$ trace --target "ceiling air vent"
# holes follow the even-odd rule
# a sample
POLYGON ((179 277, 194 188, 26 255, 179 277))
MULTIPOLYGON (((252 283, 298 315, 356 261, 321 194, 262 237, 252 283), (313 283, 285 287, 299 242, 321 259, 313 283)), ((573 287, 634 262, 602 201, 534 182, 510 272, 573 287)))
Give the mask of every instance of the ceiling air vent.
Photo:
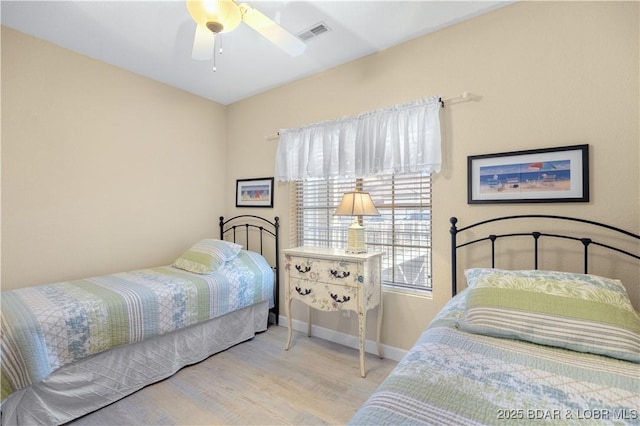
POLYGON ((321 22, 321 23, 315 25, 310 28, 299 33, 298 36, 302 41, 307 41, 318 36, 332 30, 325 24, 321 22))

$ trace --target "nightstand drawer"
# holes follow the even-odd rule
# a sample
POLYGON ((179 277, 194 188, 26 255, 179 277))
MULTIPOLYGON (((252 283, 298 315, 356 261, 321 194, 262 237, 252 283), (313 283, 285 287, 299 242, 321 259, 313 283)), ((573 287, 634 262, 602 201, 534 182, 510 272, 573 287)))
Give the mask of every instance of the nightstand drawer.
POLYGON ((291 279, 301 279, 345 286, 350 286, 357 287, 362 280, 361 263, 341 260, 329 260, 296 256, 291 256, 288 262, 288 269, 291 279))
POLYGON ((290 281, 290 297, 300 300, 313 308, 328 311, 335 311, 343 309, 349 309, 357 312, 358 304, 358 291, 357 287, 347 286, 340 284, 331 284, 318 281, 314 281, 302 279, 297 279, 292 277, 290 281))

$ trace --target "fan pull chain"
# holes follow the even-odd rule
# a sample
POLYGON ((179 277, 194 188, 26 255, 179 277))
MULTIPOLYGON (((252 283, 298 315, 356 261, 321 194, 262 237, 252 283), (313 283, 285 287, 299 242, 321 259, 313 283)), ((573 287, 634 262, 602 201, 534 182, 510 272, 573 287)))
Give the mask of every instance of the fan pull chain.
POLYGON ((215 44, 219 42, 218 41, 219 35, 216 35, 214 40, 214 44, 213 61, 213 71, 216 72, 217 70, 216 61, 216 57, 215 50, 216 52, 215 44))
POLYGON ((216 53, 215 55, 216 49, 215 45, 217 42, 218 46, 218 51, 221 56, 223 52, 222 43, 222 39, 219 33, 215 35, 214 46, 213 60, 214 62, 213 67, 213 71, 215 72, 217 71, 216 58, 216 53))

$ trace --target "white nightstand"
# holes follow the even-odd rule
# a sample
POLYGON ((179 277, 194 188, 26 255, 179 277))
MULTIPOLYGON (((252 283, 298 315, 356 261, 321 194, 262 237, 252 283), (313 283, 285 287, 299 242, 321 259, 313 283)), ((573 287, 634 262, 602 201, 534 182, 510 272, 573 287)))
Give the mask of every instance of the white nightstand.
POLYGON ((308 323, 308 335, 311 336, 311 308, 328 311, 351 310, 358 314, 359 331, 360 368, 362 377, 366 376, 364 357, 364 345, 366 334, 366 315, 368 310, 378 306, 377 336, 377 347, 380 358, 384 357, 380 339, 380 335, 383 311, 381 284, 381 252, 354 254, 345 253, 344 249, 335 249, 311 247, 299 247, 284 250, 285 258, 285 305, 288 322, 288 336, 285 350, 290 348, 292 334, 291 301, 297 299, 309 306, 308 323))

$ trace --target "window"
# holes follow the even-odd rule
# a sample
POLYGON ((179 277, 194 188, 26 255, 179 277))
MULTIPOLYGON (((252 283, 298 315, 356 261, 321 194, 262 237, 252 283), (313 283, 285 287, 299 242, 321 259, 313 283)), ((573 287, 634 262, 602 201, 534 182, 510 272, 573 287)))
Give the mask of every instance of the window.
POLYGON ((343 193, 357 188, 365 192, 369 192, 381 216, 362 217, 362 223, 366 230, 367 249, 372 250, 383 251, 382 279, 384 285, 431 291, 431 175, 412 174, 398 176, 378 176, 360 179, 319 179, 302 181, 294 183, 295 188, 292 192, 292 220, 293 242, 298 246, 335 247, 346 247, 347 229, 354 218, 334 215, 343 193))

